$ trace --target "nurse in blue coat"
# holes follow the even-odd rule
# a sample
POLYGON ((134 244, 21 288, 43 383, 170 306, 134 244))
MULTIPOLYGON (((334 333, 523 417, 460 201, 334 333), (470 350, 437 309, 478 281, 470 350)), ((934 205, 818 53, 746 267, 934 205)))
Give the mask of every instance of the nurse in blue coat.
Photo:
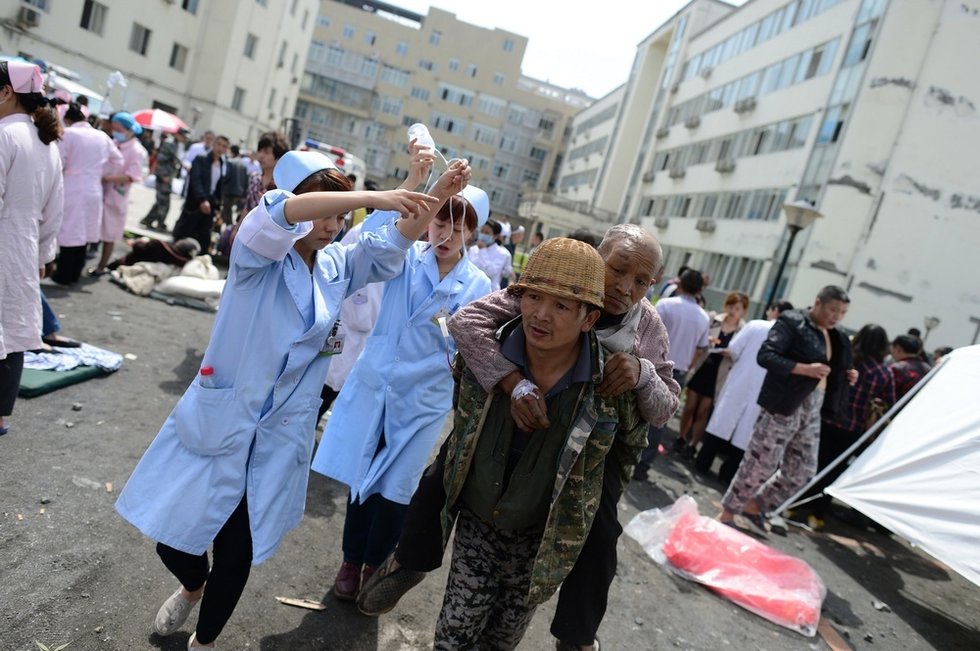
POLYGON ((115 505, 120 515, 158 542, 157 552, 182 585, 162 606, 153 625, 156 634, 169 635, 181 627, 194 604, 203 602, 195 633, 188 642, 188 648, 211 647, 233 611, 248 578, 250 566, 271 557, 286 532, 300 522, 303 512, 317 406, 331 347, 330 334, 343 298, 368 282, 386 280, 401 271, 406 254, 444 200, 464 186, 470 170, 460 163, 441 177, 430 196, 401 190, 390 192, 348 192, 351 183, 318 152, 289 152, 278 161, 273 175, 279 190, 269 192, 243 222, 234 245, 226 287, 199 375, 184 394, 135 469, 115 505), (329 245, 348 211, 363 206, 396 211, 379 215, 379 226, 351 246, 329 245), (213 541, 213 565, 209 570, 206 550, 213 541))
MULTIPOLYGON (((465 256, 465 243, 478 227, 477 210, 461 195, 446 202, 429 226, 428 242, 418 242, 409 251, 401 274, 386 283, 377 324, 337 398, 311 468, 350 486, 343 538, 343 561, 334 583, 334 595, 341 600, 354 600, 360 587, 389 554, 397 542, 408 505, 452 403, 453 380, 449 363, 455 347, 440 323, 460 307, 490 292, 490 279, 465 256)), ((483 191, 470 186, 463 192, 473 198, 480 192, 483 222, 489 214, 489 204, 483 191)), ((365 231, 382 226, 372 215, 365 223, 365 231)))

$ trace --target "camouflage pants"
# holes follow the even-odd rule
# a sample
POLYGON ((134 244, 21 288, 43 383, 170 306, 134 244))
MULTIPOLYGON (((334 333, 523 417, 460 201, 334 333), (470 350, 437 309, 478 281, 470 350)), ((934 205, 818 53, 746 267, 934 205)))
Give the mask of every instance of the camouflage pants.
POLYGON ((762 409, 754 427, 751 439, 738 470, 722 500, 723 506, 730 511, 740 514, 751 499, 755 498, 762 512, 769 513, 798 490, 816 474, 821 420, 820 415, 824 393, 816 388, 807 396, 802 405, 789 415, 778 415, 762 409))
POLYGON ((526 602, 534 560, 540 541, 540 534, 502 531, 482 521, 464 508, 457 518, 452 560, 443 603, 435 633, 434 649, 446 651, 462 649, 501 650, 515 648, 528 628, 536 608, 526 602))

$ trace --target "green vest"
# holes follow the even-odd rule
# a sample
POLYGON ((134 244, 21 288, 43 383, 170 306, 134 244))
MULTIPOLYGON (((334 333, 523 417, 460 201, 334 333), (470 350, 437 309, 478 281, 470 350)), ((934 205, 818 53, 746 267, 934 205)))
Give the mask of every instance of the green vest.
POLYGON ((565 447, 576 405, 582 393, 583 383, 574 383, 550 400, 548 415, 551 425, 548 429, 533 432, 512 473, 508 485, 504 487, 505 470, 510 452, 514 430, 509 397, 499 393, 494 397, 475 451, 472 464, 461 494, 462 503, 479 518, 501 530, 512 531, 543 530, 547 521, 561 453, 565 447))

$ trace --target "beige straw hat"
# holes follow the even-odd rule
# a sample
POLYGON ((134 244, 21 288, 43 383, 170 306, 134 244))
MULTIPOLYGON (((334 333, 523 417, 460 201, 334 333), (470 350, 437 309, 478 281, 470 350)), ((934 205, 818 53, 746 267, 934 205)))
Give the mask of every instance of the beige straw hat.
POLYGON ((508 286, 508 292, 517 293, 530 289, 535 289, 548 294, 579 301, 602 308, 604 298, 604 263, 601 257, 593 247, 583 242, 566 238, 552 238, 546 240, 534 250, 518 282, 508 286))

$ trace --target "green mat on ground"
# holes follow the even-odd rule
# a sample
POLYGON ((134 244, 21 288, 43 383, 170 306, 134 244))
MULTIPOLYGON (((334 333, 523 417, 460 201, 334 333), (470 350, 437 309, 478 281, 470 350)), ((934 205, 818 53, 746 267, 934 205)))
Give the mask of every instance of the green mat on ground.
POLYGON ((19 396, 26 398, 35 397, 106 374, 102 369, 94 366, 80 366, 71 370, 65 371, 24 369, 19 388, 19 396))

